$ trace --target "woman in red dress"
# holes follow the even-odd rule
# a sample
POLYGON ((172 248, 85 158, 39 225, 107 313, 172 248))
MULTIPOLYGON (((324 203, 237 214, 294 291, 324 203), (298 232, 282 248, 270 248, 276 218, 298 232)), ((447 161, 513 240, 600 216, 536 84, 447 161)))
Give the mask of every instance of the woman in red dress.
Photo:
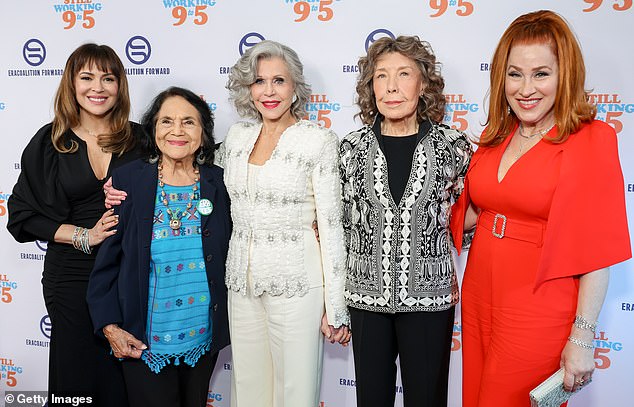
POLYGON ((565 370, 564 387, 569 391, 579 388, 590 380, 594 367, 593 339, 597 321, 608 286, 609 266, 631 258, 631 250, 627 226, 623 182, 614 130, 605 123, 595 120, 596 108, 588 102, 584 88, 585 68, 578 42, 563 18, 550 11, 539 11, 520 16, 505 31, 495 52, 491 67, 490 105, 487 123, 467 174, 465 191, 453 209, 452 228, 457 248, 461 246, 463 230, 475 228, 462 289, 463 369, 463 406, 530 406, 529 391, 562 366, 565 370))

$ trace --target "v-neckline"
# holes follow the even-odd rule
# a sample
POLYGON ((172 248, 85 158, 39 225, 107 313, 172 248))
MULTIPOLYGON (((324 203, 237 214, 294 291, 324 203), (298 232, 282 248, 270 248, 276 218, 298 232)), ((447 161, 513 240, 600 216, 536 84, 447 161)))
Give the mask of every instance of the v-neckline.
POLYGON ((291 125, 286 128, 280 135, 277 141, 275 146, 271 152, 270 156, 261 164, 255 164, 250 162, 250 157, 261 133, 263 124, 261 123, 257 130, 257 132, 247 156, 247 164, 255 165, 260 168, 265 167, 273 157, 276 153, 279 148, 281 142, 283 138, 289 130, 299 124, 302 120, 298 120, 298 121, 291 125))
POLYGON ((517 130, 517 126, 513 131, 511 136, 506 137, 502 145, 501 151, 497 160, 497 164, 495 176, 498 185, 502 184, 502 183, 507 177, 511 171, 522 159, 533 151, 538 146, 542 144, 544 138, 542 138, 535 144, 527 150, 508 167, 504 175, 500 180, 500 168, 503 156, 508 148, 512 138, 517 130))
POLYGON ((93 165, 90 159, 88 148, 88 143, 76 134, 73 131, 73 135, 79 140, 80 140, 83 145, 85 153, 86 159, 91 170, 91 172, 95 180, 99 182, 103 182, 108 179, 110 173, 113 160, 113 154, 109 153, 110 157, 108 161, 108 164, 106 168, 106 172, 103 178, 99 178, 96 173, 93 165))

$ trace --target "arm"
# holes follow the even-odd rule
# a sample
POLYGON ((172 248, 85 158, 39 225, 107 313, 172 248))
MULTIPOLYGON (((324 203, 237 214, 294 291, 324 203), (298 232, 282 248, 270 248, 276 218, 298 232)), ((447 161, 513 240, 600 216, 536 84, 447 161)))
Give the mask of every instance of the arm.
POLYGON ((349 316, 343 295, 346 275, 345 263, 346 257, 342 219, 341 192, 339 165, 338 142, 337 136, 331 132, 319 155, 319 160, 312 174, 317 220, 319 227, 321 250, 325 287, 325 295, 326 319, 322 324, 322 330, 331 341, 338 341, 343 344, 349 340, 349 332, 347 328, 349 324, 349 316), (325 330, 326 321, 330 329, 325 330))
MULTIPOLYGON (((564 386, 567 391, 571 391, 589 380, 595 367, 594 360, 594 350, 592 345, 594 340, 594 333, 591 328, 582 324, 573 324, 570 335, 576 343, 568 341, 561 354, 561 364, 565 369, 564 386)), ((609 283, 609 268, 604 268, 582 275, 580 279, 576 315, 581 317, 595 327, 602 307, 609 283)))

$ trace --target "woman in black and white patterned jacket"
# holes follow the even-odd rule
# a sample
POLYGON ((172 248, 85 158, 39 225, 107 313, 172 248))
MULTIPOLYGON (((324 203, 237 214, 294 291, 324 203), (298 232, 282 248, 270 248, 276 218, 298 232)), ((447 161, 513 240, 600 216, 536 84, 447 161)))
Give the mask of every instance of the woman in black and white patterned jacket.
POLYGON ((346 298, 350 310, 356 378, 357 407, 394 405, 397 355, 400 359, 405 406, 446 406, 449 362, 455 303, 459 295, 448 226, 451 205, 462 191, 463 181, 472 153, 471 145, 464 134, 442 124, 445 102, 443 94, 444 80, 437 71, 435 57, 429 44, 413 36, 401 36, 396 39, 382 38, 376 41, 359 61, 360 74, 357 84, 359 116, 366 126, 347 135, 340 145, 342 182, 344 202, 344 228, 348 247, 346 298))

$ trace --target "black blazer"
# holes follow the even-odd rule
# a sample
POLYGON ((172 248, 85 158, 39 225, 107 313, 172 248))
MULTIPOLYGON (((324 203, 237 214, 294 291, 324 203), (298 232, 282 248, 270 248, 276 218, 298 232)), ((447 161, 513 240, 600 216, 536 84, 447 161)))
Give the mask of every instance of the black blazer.
MULTIPOLYGON (((146 328, 150 262, 150 250, 157 183, 157 164, 150 164, 141 160, 136 160, 113 171, 113 187, 127 192, 127 197, 116 210, 120 216, 116 234, 106 239, 102 244, 89 280, 87 300, 96 334, 103 336, 102 328, 108 324, 115 323, 149 346, 146 336, 146 328)), ((225 267, 231 230, 230 207, 229 197, 223 181, 223 169, 215 166, 200 166, 200 197, 208 199, 214 204, 211 215, 201 217, 202 243, 208 283, 211 296, 210 307, 210 316, 212 327, 212 354, 229 344, 229 336, 227 310, 227 291, 224 283, 225 267)))

